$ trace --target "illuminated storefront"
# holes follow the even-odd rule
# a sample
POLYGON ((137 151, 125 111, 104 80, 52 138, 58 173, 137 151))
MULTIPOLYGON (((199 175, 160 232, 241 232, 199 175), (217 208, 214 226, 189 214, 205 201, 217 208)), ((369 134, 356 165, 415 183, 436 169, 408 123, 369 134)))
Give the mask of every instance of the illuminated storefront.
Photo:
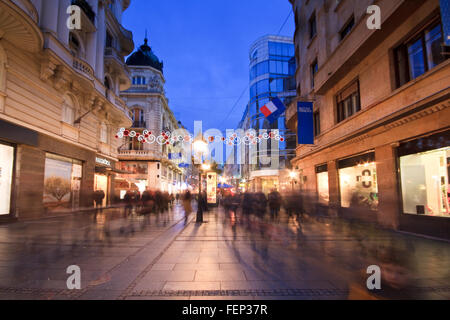
POLYGON ((12 189, 13 177, 14 159, 14 155, 15 151, 13 146, 5 144, 0 142, 0 155, 1 153, 0 162, 0 216, 10 215, 11 211, 11 205, 12 189))
POLYGON ((345 159, 339 161, 339 181, 341 201, 341 207, 346 208, 354 207, 355 208, 362 208, 376 211, 378 208, 378 191, 375 158, 375 153, 369 153, 367 154, 345 159))
POLYGON ((47 153, 45 161, 45 167, 44 190, 43 201, 46 212, 57 211, 62 211, 66 209, 77 209, 80 205, 80 196, 82 172, 82 162, 78 160, 68 158, 53 154, 47 153))
POLYGON ((321 165, 316 167, 317 191, 318 199, 319 204, 328 205, 329 203, 329 195, 328 168, 326 164, 325 165, 321 165))
POLYGON ((404 214, 443 217, 450 218, 449 191, 450 150, 449 141, 449 131, 445 133, 436 135, 415 140, 401 144, 398 151, 399 155, 400 180, 402 205, 404 214))

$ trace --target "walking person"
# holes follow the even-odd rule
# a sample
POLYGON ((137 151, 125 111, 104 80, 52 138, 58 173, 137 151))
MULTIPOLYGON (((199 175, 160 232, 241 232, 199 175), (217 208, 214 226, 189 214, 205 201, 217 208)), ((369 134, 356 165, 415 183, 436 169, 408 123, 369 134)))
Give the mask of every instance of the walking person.
POLYGON ((280 193, 275 189, 274 189, 268 194, 268 199, 270 211, 271 220, 274 221, 278 221, 278 215, 280 210, 282 199, 280 193))
POLYGON ((183 197, 182 202, 183 200, 183 206, 185 213, 185 224, 186 226, 187 222, 189 216, 192 211, 192 207, 191 203, 192 199, 191 193, 187 190, 183 197))

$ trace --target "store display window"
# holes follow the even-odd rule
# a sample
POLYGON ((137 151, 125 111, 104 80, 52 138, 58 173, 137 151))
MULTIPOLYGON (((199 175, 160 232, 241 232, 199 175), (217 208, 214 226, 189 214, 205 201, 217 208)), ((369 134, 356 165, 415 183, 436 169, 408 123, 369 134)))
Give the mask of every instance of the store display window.
POLYGON ((378 209, 378 196, 377 173, 374 153, 369 153, 363 155, 350 158, 339 161, 339 176, 340 190, 341 206, 345 208, 365 208, 374 211, 378 209))

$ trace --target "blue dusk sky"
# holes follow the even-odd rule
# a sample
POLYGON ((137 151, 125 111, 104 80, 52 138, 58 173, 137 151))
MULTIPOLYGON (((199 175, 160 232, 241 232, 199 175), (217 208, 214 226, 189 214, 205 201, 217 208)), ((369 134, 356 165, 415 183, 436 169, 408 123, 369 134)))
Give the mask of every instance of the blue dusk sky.
MULTIPOLYGON (((239 101, 239 97, 248 86, 249 78, 249 47, 257 38, 269 34, 277 34, 292 9, 288 0, 229 0, 225 1, 211 0, 166 0, 162 1, 150 0, 132 0, 130 6, 124 13, 122 21, 124 27, 132 31, 136 47, 143 44, 146 28, 148 31, 149 45, 164 64, 165 87, 170 106, 176 116, 189 131, 193 131, 194 120, 203 120, 203 129, 216 128, 222 130, 235 128, 241 118, 249 97, 248 88, 239 101)), ((292 37, 294 30, 294 19, 292 13, 281 31, 279 35, 292 37)))

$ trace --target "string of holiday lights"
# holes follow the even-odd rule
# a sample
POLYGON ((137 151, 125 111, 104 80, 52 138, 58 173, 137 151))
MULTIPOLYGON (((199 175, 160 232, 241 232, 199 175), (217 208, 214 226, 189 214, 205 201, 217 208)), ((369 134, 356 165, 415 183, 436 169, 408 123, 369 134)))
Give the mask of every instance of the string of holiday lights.
MULTIPOLYGON (((141 133, 123 128, 121 128, 114 138, 121 139, 125 137, 135 138, 142 143, 147 143, 151 144, 156 143, 160 145, 173 145, 178 142, 192 143, 194 139, 193 135, 189 134, 181 135, 173 135, 171 132, 163 131, 157 136, 148 130, 145 130, 141 133)), ((284 137, 279 134, 278 130, 275 130, 268 133, 266 132, 257 135, 256 132, 248 132, 243 136, 238 136, 237 132, 228 137, 218 136, 205 136, 206 140, 210 143, 213 143, 217 141, 221 141, 225 144, 230 146, 243 144, 246 145, 255 145, 265 140, 273 139, 281 142, 285 141, 284 137)))

